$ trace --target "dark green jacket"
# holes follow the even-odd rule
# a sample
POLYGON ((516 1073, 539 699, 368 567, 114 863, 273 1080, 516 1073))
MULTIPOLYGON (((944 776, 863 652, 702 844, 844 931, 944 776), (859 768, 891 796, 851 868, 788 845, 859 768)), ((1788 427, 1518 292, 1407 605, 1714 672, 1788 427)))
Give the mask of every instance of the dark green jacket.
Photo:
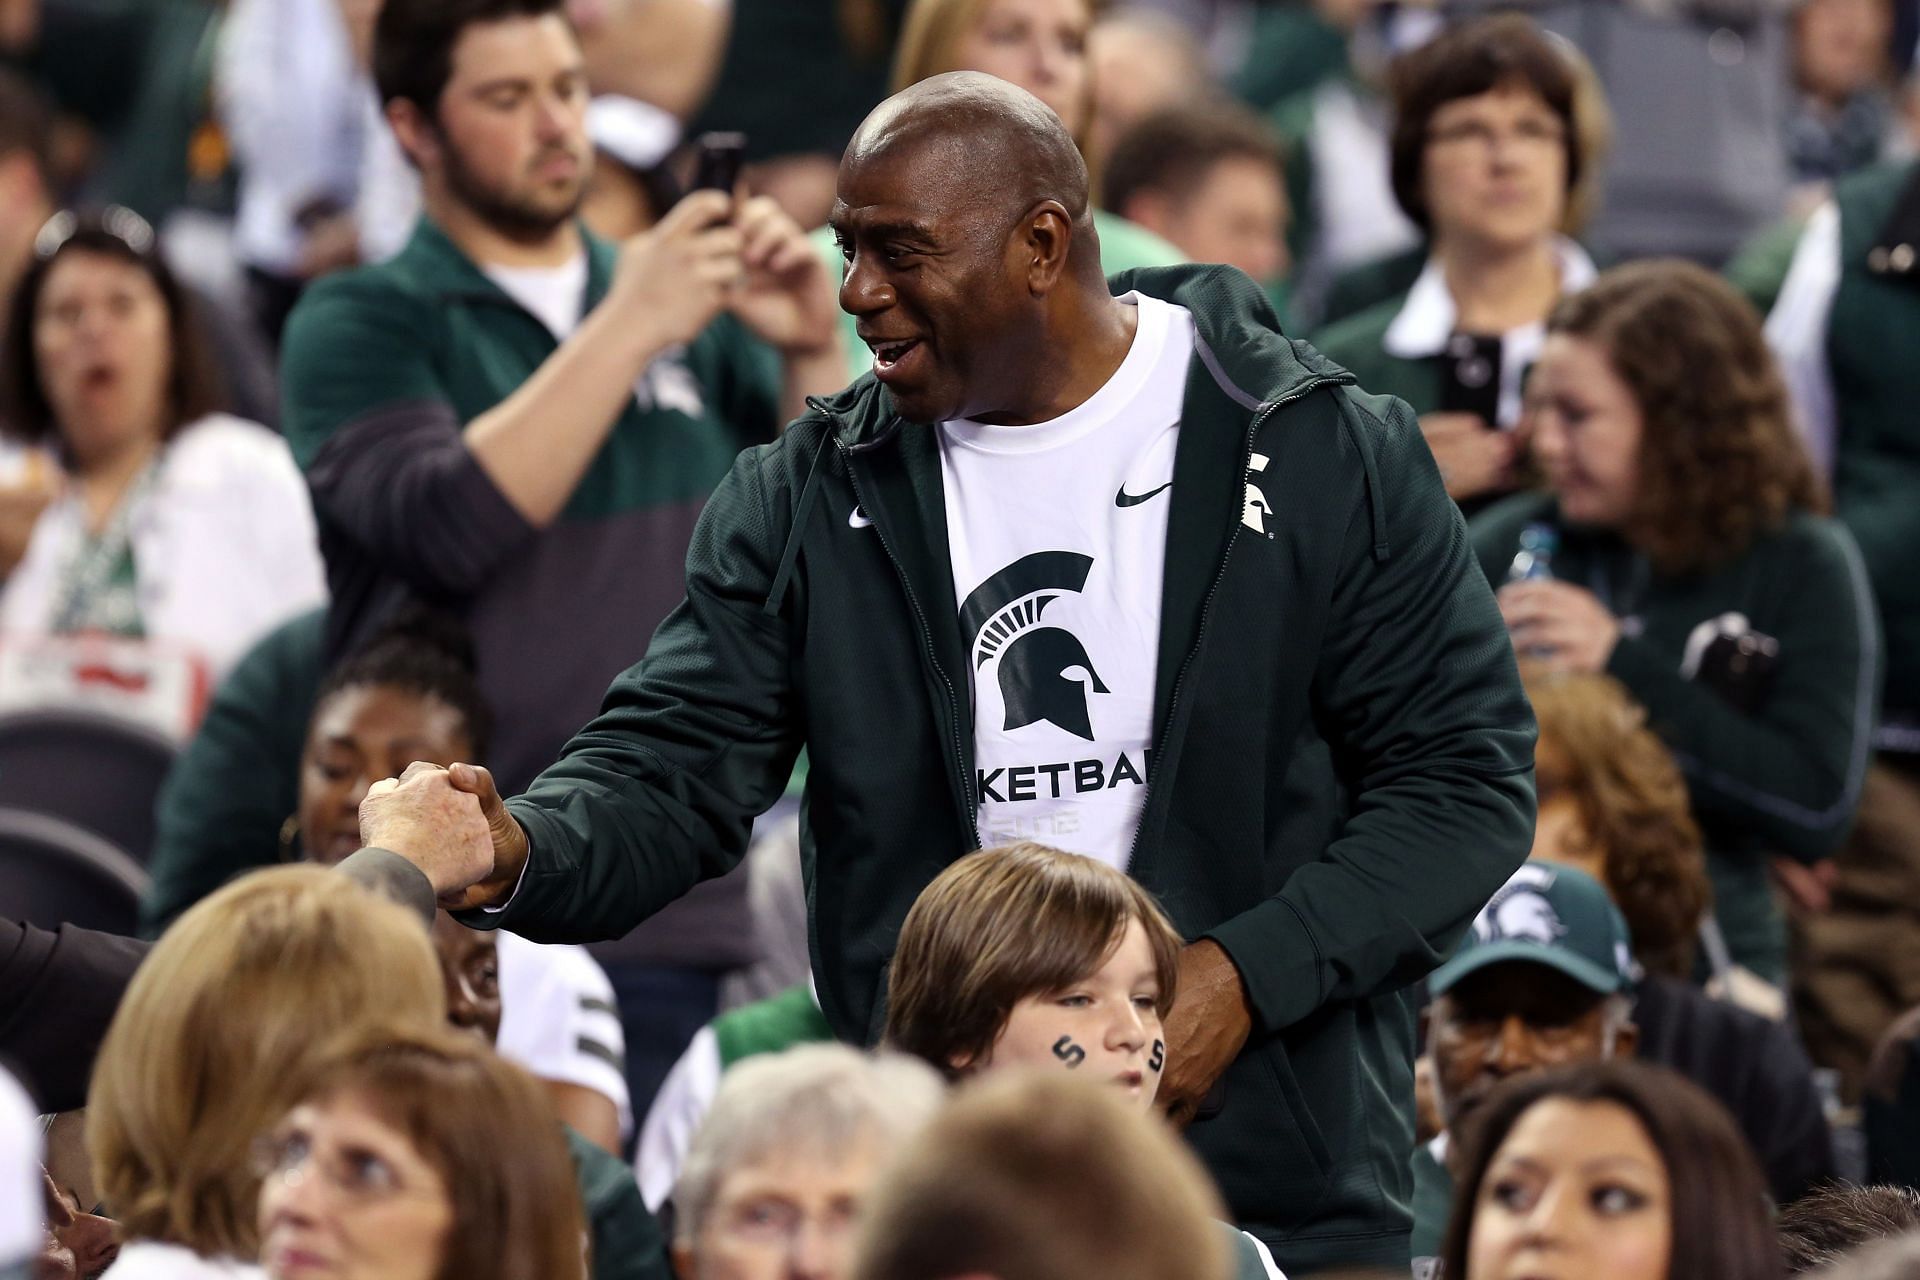
POLYGON ((1453 1182, 1451 1174, 1436 1156, 1431 1143, 1423 1143, 1414 1149, 1411 1159, 1413 1182, 1412 1207, 1414 1222, 1410 1248, 1414 1258, 1436 1258, 1440 1255, 1453 1200, 1453 1182))
POLYGON ((1767 856, 1781 853, 1810 863, 1831 853, 1851 826, 1868 757, 1879 683, 1879 630, 1859 551, 1839 522, 1798 512, 1719 569, 1683 576, 1657 575, 1616 536, 1561 527, 1557 506, 1549 496, 1526 494, 1507 499, 1474 519, 1472 537, 1484 570, 1494 584, 1503 583, 1525 526, 1539 521, 1562 530, 1552 565, 1554 576, 1589 588, 1629 627, 1606 666, 1648 710, 1650 723, 1675 756, 1688 782, 1692 806, 1706 842, 1717 915, 1735 960, 1776 982, 1785 976, 1785 930, 1768 885, 1767 856), (1754 630, 1778 640, 1778 663, 1757 713, 1744 713, 1714 690, 1681 674, 1683 658, 1695 629, 1730 612, 1744 615, 1754 630))
POLYGON ((1334 323, 1314 335, 1313 344, 1329 358, 1349 369, 1364 387, 1379 394, 1392 395, 1406 401, 1417 416, 1439 410, 1443 388, 1443 364, 1439 358, 1409 359, 1389 354, 1384 347, 1386 333, 1406 303, 1411 283, 1404 289, 1334 323))
MULTIPOLYGON (((1257 286, 1230 268, 1195 266, 1122 273, 1112 283, 1187 306, 1198 327, 1170 498, 1149 794, 1128 870, 1162 901, 1186 938, 1212 937, 1237 963, 1252 1010, 1253 1039, 1222 1080, 1222 1113, 1188 1130, 1242 1224, 1267 1241, 1284 1269, 1407 1263, 1412 1027, 1404 988, 1440 961, 1531 844, 1533 722, 1493 600, 1412 418, 1403 405, 1351 389, 1346 373, 1280 334, 1257 286)), ((546 941, 613 936, 743 855, 752 818, 775 800, 803 741, 812 758, 801 830, 821 1009, 841 1038, 870 1042, 882 1027, 886 966, 908 906, 942 868, 978 844, 967 643, 957 618, 935 431, 898 420, 883 389, 869 377, 792 424, 778 443, 745 451, 706 509, 688 558, 687 597, 567 751, 512 807, 533 847, 524 879, 504 912, 468 917, 546 941)))
POLYGON ((672 1275, 663 1234, 654 1215, 647 1209, 630 1168, 623 1161, 585 1139, 570 1127, 564 1129, 580 1189, 592 1247, 592 1280, 669 1280, 672 1275))
POLYGON ((1915 165, 1904 163, 1860 173, 1836 185, 1841 231, 1841 279, 1829 314, 1827 348, 1837 419, 1833 480, 1835 511, 1857 540, 1885 622, 1889 652, 1897 657, 1886 670, 1886 707, 1890 719, 1920 720, 1920 597, 1920 575, 1914 564, 1920 541, 1920 374, 1912 354, 1920 340, 1920 275, 1873 271, 1873 251, 1907 184, 1915 179, 1915 165))

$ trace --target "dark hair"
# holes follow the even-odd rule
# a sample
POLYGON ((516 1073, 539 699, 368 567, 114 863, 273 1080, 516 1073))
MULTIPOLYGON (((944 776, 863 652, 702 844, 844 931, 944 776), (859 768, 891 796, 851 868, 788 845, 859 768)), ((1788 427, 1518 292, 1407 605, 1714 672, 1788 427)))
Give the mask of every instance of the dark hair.
POLYGON ((0 158, 22 150, 29 155, 44 182, 51 177, 51 115, 44 97, 29 80, 9 68, 0 67, 0 158))
POLYGON ((1101 205, 1123 217, 1126 204, 1141 191, 1167 194, 1177 198, 1196 189, 1220 161, 1245 157, 1271 166, 1278 175, 1282 164, 1279 143, 1268 122, 1236 102, 1212 101, 1206 103, 1173 107, 1152 113, 1122 135, 1104 162, 1101 205))
POLYGON ((372 76, 383 105, 399 98, 414 103, 429 120, 438 120, 438 104, 452 73, 452 54, 460 36, 468 26, 517 18, 564 15, 564 0, 386 0, 377 16, 371 54, 372 76))
POLYGON ((1586 167, 1588 136, 1582 132, 1577 104, 1582 97, 1571 57, 1531 20, 1516 13, 1461 22, 1398 60, 1391 70, 1393 121, 1390 136, 1390 172, 1393 195, 1411 220, 1424 230, 1432 230, 1423 192, 1424 165, 1432 118, 1445 104, 1512 86, 1520 86, 1539 96, 1560 120, 1565 129, 1567 195, 1571 203, 1586 167))
POLYGON ((330 670, 314 699, 315 715, 329 699, 344 689, 385 685, 443 703, 460 715, 476 757, 485 759, 492 730, 492 716, 479 685, 471 637, 459 620, 443 613, 416 606, 400 613, 330 670))
POLYGON ((1778 1232, 1789 1275, 1796 1275, 1835 1263, 1862 1245, 1920 1230, 1920 1193, 1906 1187, 1835 1184, 1815 1190, 1786 1206, 1779 1215, 1778 1232))
POLYGON ((1095 973, 1117 949, 1130 921, 1139 921, 1149 938, 1159 985, 1158 1013, 1165 1018, 1174 1000, 1181 938, 1146 889, 1123 873, 1099 861, 1027 841, 971 853, 950 865, 921 892, 904 920, 891 964, 884 1044, 920 1058, 953 1079, 985 1060, 1020 999, 1055 992, 1095 973))
POLYGON ((161 438, 170 438, 186 425, 226 406, 213 354, 194 302, 153 245, 151 231, 125 210, 114 210, 103 216, 55 215, 72 219, 72 231, 50 249, 38 252, 21 279, 8 311, 4 346, 0 348, 0 420, 9 434, 26 443, 39 443, 58 438, 59 426, 42 384, 33 336, 40 296, 56 263, 70 254, 82 253, 111 258, 140 268, 154 284, 167 311, 172 348, 167 394, 168 417, 161 438), (145 235, 129 234, 128 221, 145 235))
POLYGON ((1720 277, 1688 261, 1654 259, 1629 264, 1604 272, 1587 290, 1562 300, 1548 319, 1548 330, 1591 340, 1604 349, 1614 372, 1627 384, 1643 416, 1638 491, 1626 533, 1660 572, 1679 573, 1721 565, 1744 553, 1761 533, 1779 527, 1793 509, 1824 512, 1827 500, 1791 422, 1788 396, 1753 306, 1720 277))
POLYGON ((1444 1275, 1465 1278, 1476 1209, 1489 1166, 1519 1120, 1536 1105, 1555 1098, 1580 1103, 1610 1102, 1632 1112, 1659 1153, 1668 1175, 1672 1225, 1669 1276, 1677 1280, 1778 1280, 1783 1275, 1779 1247, 1769 1216, 1768 1188, 1753 1152, 1722 1106, 1689 1080, 1663 1067, 1626 1060, 1582 1064, 1514 1078, 1494 1092, 1467 1122, 1462 1167, 1442 1248, 1444 1275))

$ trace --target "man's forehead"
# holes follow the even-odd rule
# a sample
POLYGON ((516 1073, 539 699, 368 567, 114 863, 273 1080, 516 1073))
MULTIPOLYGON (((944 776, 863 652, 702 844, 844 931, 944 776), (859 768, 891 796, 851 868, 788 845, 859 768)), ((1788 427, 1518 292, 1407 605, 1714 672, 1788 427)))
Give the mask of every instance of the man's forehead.
POLYGON ((468 24, 460 31, 450 52, 451 81, 496 80, 548 75, 561 70, 584 70, 584 54, 572 27, 557 13, 537 15, 516 15, 468 24))

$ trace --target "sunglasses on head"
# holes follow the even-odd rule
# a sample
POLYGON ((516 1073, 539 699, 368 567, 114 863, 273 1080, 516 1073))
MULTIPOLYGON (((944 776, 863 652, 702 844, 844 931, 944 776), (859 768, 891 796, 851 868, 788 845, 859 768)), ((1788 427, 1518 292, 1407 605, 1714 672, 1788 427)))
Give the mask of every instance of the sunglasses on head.
POLYGON ((154 247, 155 234, 150 224, 136 212, 121 205, 109 205, 98 213, 85 215, 63 210, 49 218, 35 235, 33 252, 42 261, 52 258, 77 234, 86 231, 100 232, 120 242, 137 257, 146 258, 154 247))

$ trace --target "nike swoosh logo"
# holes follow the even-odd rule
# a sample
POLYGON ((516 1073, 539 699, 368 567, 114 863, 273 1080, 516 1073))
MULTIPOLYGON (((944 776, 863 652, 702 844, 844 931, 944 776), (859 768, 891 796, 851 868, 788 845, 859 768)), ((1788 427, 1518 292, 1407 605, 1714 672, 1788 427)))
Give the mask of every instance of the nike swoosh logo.
POLYGON ((848 520, 849 527, 855 529, 863 529, 871 526, 872 522, 860 506, 856 506, 849 515, 848 520))
POLYGON ((1123 484, 1116 495, 1115 506, 1122 508, 1126 508, 1144 503, 1172 485, 1173 481, 1168 481, 1160 486, 1141 494, 1136 495, 1127 493, 1123 484))

